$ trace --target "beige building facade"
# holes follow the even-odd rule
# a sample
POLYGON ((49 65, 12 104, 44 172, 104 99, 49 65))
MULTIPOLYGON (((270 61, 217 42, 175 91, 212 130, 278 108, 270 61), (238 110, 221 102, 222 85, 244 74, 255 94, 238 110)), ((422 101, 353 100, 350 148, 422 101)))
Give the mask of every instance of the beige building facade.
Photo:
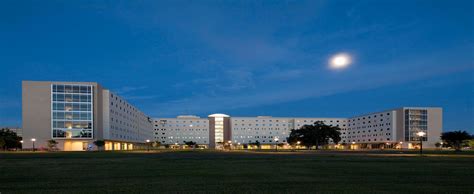
MULTIPOLYGON (((276 144, 283 145, 289 148, 287 140, 292 129, 298 129, 305 125, 309 125, 313 124, 317 121, 321 121, 327 125, 340 127, 341 131, 341 141, 332 147, 351 149, 382 149, 389 148, 394 149, 407 148, 411 149, 418 148, 420 139, 422 138, 424 146, 428 148, 434 148, 436 143, 441 141, 440 137, 442 129, 442 108, 420 107, 405 107, 396 109, 366 114, 349 118, 291 117, 274 117, 268 116, 246 117, 233 117, 223 114, 213 114, 208 116, 208 130, 203 125, 201 130, 206 132, 198 135, 203 139, 207 135, 207 142, 199 141, 198 144, 203 144, 210 148, 222 148, 225 144, 238 148, 246 148, 250 145, 259 142, 262 148, 273 149, 276 144), (422 137, 416 134, 421 131, 426 134, 422 137)), ((166 121, 177 122, 176 124, 160 125, 155 125, 155 129, 160 131, 155 134, 155 138, 163 144, 173 144, 178 145, 183 144, 182 139, 196 138, 194 134, 198 134, 181 128, 189 128, 190 120, 179 116, 178 117, 169 119, 165 118, 155 119, 155 122, 161 122, 166 121), (181 130, 181 133, 172 132, 174 130, 181 130)), ((199 118, 202 122, 206 122, 206 119, 199 118)))
POLYGON ((147 116, 129 103, 115 95, 97 83, 93 82, 61 82, 39 81, 22 81, 22 111, 23 147, 30 150, 34 145, 36 149, 45 149, 48 147, 47 143, 50 139, 58 142, 57 148, 60 150, 71 151, 80 151, 94 149, 98 149, 94 146, 93 142, 97 140, 105 140, 105 150, 127 150, 132 149, 136 146, 142 146, 146 140, 153 138, 152 132, 153 128, 151 118, 147 116))

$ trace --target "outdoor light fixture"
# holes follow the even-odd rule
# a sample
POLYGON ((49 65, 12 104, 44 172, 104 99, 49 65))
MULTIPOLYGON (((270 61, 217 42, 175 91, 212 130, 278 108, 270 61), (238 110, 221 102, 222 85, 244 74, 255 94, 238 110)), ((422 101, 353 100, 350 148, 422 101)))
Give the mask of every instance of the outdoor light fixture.
POLYGON ((424 137, 426 133, 422 131, 418 132, 415 134, 419 137, 420 141, 420 157, 422 155, 422 151, 423 145, 422 146, 423 135, 424 137))
POLYGON ((274 140, 276 144, 275 145, 275 151, 278 151, 278 139, 279 141, 278 137, 275 137, 274 140))
POLYGON ((35 152, 35 143, 36 139, 34 138, 31 139, 33 147, 33 152, 35 152))
POLYGON ((147 144, 147 151, 150 151, 150 143, 149 145, 150 140, 148 139, 146 140, 147 144))

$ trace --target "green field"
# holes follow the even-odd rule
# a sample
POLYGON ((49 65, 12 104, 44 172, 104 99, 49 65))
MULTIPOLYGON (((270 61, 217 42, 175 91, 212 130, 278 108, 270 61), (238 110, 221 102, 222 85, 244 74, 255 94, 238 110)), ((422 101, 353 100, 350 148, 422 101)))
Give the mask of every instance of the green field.
POLYGON ((0 153, 0 193, 82 193, 101 192, 154 193, 158 192, 169 193, 467 193, 472 194, 474 190, 474 156, 472 152, 465 152, 461 155, 450 153, 430 152, 424 157, 417 157, 416 152, 400 153, 396 151, 372 152, 340 152, 328 151, 306 152, 235 152, 189 151, 167 152, 81 152, 67 153, 63 152, 51 153, 0 153))

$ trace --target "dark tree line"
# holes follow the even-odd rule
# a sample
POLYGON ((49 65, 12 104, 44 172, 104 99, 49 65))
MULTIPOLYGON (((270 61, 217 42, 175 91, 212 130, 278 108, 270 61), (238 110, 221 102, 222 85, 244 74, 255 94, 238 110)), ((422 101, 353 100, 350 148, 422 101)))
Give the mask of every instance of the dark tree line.
POLYGON ((317 150, 319 146, 325 146, 329 144, 331 139, 335 145, 341 141, 340 132, 340 128, 335 126, 330 126, 325 124, 321 121, 317 121, 312 125, 305 125, 298 129, 293 129, 287 139, 288 143, 293 145, 299 142, 303 145, 310 149, 315 145, 317 150))
POLYGON ((446 132, 442 133, 441 138, 445 143, 446 144, 442 146, 450 147, 454 148, 456 151, 460 151, 463 146, 469 146, 468 144, 468 140, 473 139, 474 139, 474 136, 469 135, 469 133, 465 131, 452 131, 450 132, 446 132))
POLYGON ((23 139, 20 137, 14 132, 7 128, 2 128, 0 131, 0 148, 2 148, 4 150, 20 148, 22 147, 21 142, 19 142, 23 139))

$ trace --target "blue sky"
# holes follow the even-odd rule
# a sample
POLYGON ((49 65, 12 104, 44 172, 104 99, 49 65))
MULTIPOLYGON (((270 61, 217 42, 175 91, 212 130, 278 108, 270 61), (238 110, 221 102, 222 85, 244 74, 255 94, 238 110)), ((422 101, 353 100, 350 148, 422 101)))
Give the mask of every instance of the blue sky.
POLYGON ((95 81, 123 96, 152 117, 173 117, 179 114, 194 114, 202 116, 220 111, 235 116, 273 115, 284 116, 345 117, 404 106, 438 106, 444 108, 444 130, 468 130, 474 133, 474 22, 472 1, 410 1, 406 0, 362 1, 332 0, 328 1, 74 1, 0 1, 0 79, 1 83, 0 126, 21 126, 21 80, 95 81), (328 68, 328 61, 331 56, 340 52, 349 53, 353 58, 353 63, 347 69, 335 71, 328 68))

